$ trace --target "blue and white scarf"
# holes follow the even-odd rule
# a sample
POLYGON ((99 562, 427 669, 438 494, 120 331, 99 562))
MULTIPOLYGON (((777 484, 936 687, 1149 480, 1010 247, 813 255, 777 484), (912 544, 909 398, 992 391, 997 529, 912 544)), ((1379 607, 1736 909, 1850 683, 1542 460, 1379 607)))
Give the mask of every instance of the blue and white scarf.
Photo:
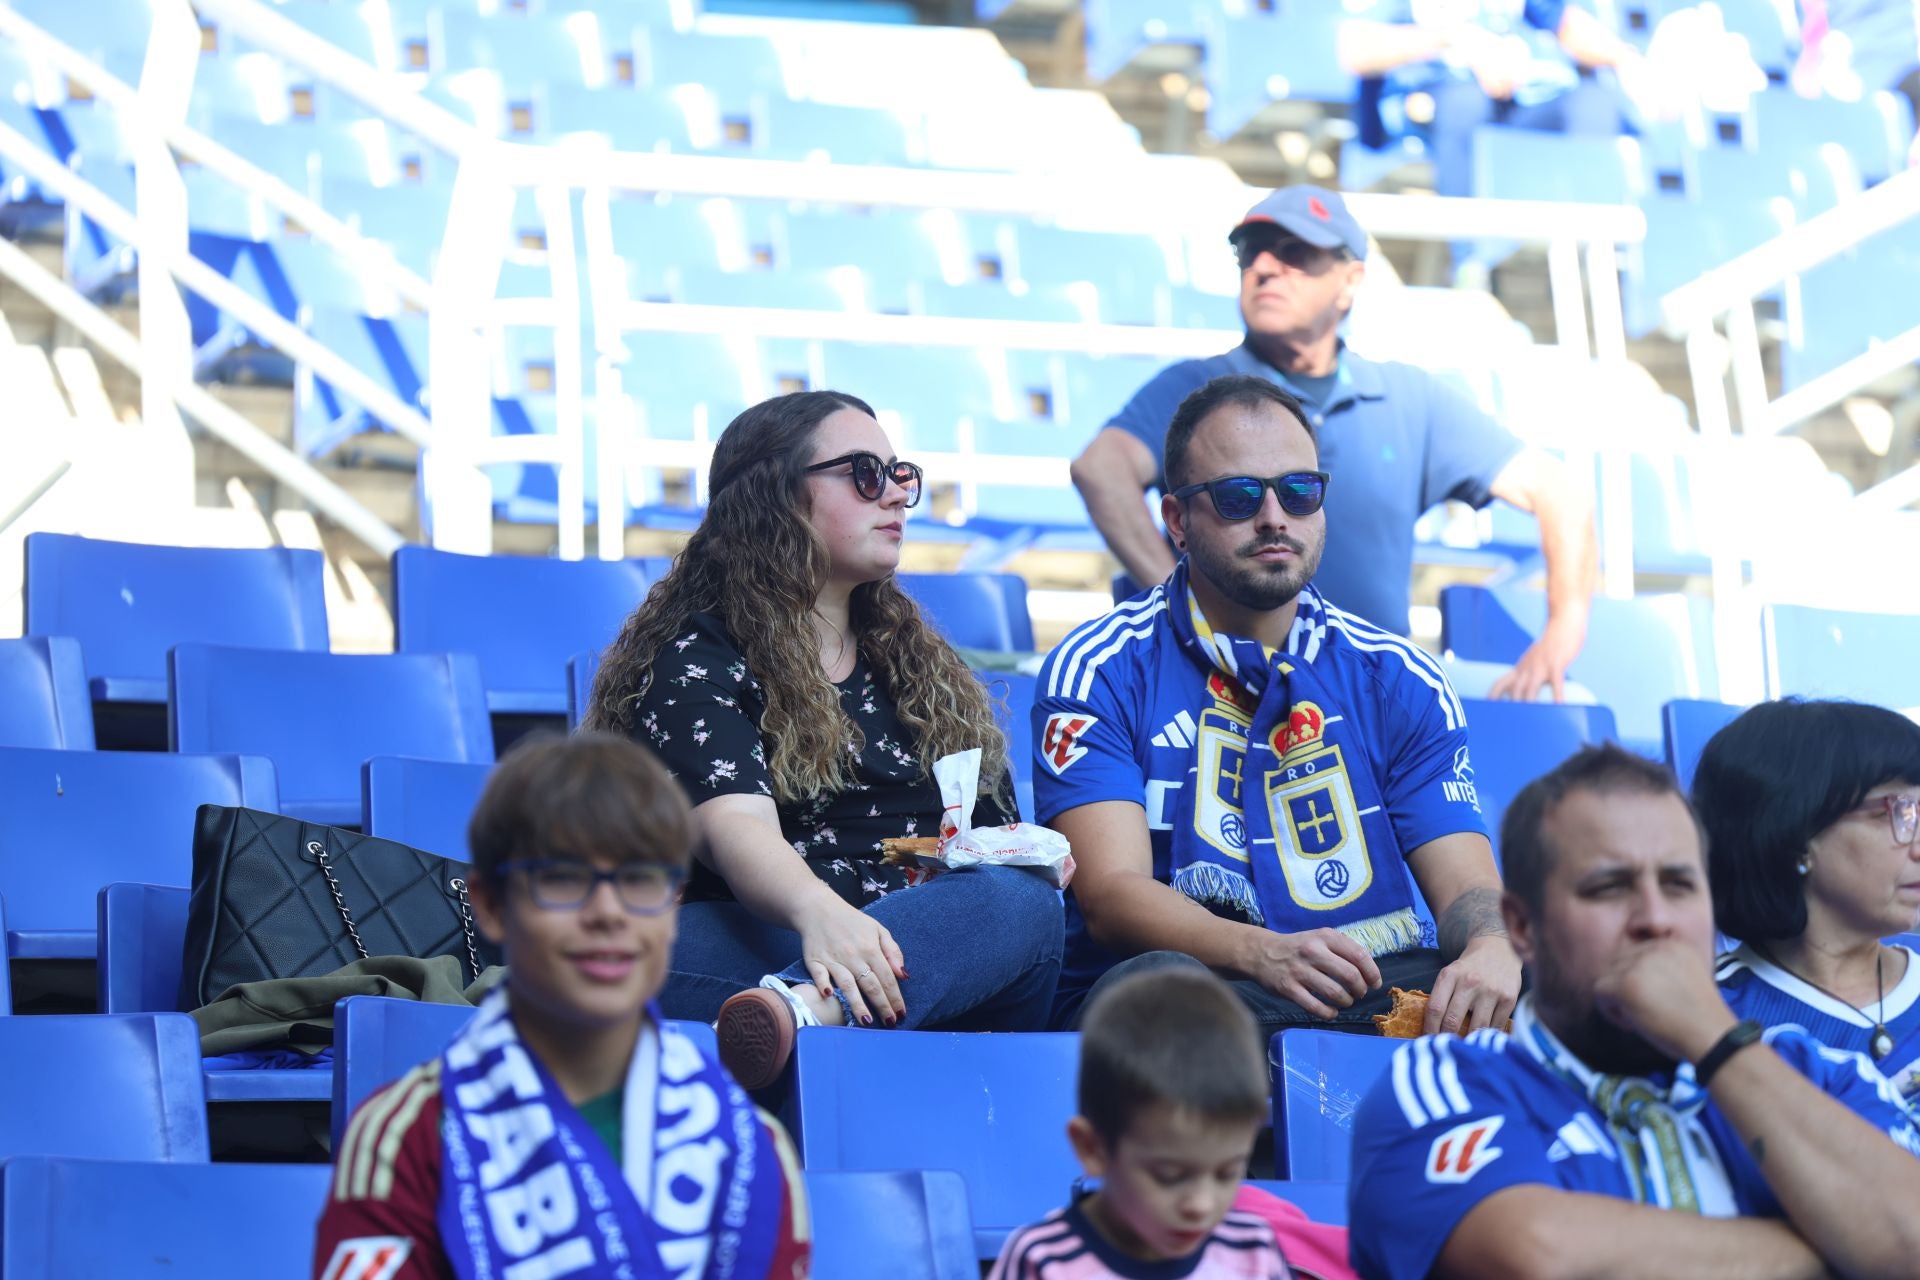
POLYGON ((780 1157, 749 1099, 723 1070, 651 1006, 627 1073, 622 1109, 624 1169, 562 1093, 543 1064, 523 1047, 509 1012, 506 990, 496 990, 443 1056, 443 1175, 437 1218, 455 1274, 463 1280, 530 1280, 564 1276, 595 1280, 759 1280, 767 1274, 777 1246, 786 1190, 780 1157))
POLYGON ((1327 607, 1311 585, 1303 589, 1284 654, 1211 628, 1190 586, 1184 557, 1165 586, 1170 623, 1181 647, 1196 664, 1211 672, 1208 704, 1200 713, 1188 785, 1178 791, 1171 822, 1171 886, 1218 914, 1282 932, 1337 927, 1379 957, 1435 944, 1415 909, 1411 881, 1364 742, 1349 727, 1332 687, 1316 676, 1313 665, 1328 644, 1327 607))

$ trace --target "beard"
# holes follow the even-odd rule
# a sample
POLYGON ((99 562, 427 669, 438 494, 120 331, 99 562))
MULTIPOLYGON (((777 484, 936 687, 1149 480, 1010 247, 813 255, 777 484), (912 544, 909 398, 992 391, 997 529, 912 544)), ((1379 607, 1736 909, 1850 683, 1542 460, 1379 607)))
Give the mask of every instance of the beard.
POLYGON ((1325 540, 1310 544, 1277 532, 1259 535, 1231 551, 1209 546, 1199 539, 1189 541, 1188 553, 1194 568, 1233 604, 1253 612, 1270 612, 1292 602, 1317 572, 1325 540), (1272 548, 1285 548, 1293 553, 1295 560, 1274 566, 1256 562, 1251 557, 1272 548))
POLYGON ((1541 1020, 1582 1063, 1601 1074, 1644 1076, 1670 1073, 1678 1063, 1639 1035, 1605 1017, 1593 1000, 1591 986, 1571 983, 1543 955, 1534 967, 1534 1002, 1541 1020))

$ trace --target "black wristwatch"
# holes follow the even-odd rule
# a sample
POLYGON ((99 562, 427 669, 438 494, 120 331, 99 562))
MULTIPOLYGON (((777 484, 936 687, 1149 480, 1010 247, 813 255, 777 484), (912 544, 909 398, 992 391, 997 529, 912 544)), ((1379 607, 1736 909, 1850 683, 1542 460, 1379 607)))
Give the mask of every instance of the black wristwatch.
POLYGON ((1699 1059, 1694 1068, 1695 1079, 1700 1088, 1706 1088, 1713 1076, 1735 1053, 1761 1039, 1764 1030, 1761 1024, 1751 1020, 1741 1020, 1730 1029, 1699 1059))

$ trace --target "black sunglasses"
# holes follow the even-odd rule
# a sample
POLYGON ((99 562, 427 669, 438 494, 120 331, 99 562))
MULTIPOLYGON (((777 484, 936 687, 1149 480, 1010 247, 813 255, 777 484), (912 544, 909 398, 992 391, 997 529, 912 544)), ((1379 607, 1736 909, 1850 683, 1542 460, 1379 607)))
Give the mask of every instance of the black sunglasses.
POLYGON ((917 464, 898 460, 889 463, 869 451, 856 451, 806 467, 806 473, 818 472, 849 464, 851 478, 857 493, 865 500, 877 502, 882 498, 889 479, 907 493, 906 507, 917 506, 922 491, 923 471, 917 464))
POLYGON ((1321 510, 1331 475, 1323 471, 1296 471, 1273 477, 1233 476, 1186 485, 1171 492, 1173 497, 1186 500, 1203 491, 1208 493, 1216 512, 1224 521, 1237 522, 1252 518, 1262 506, 1266 489, 1272 487, 1285 513, 1297 517, 1309 516, 1321 510))
POLYGON ((1287 234, 1277 228, 1256 226, 1242 231, 1232 238, 1239 268, 1244 271, 1250 268, 1261 254, 1270 253, 1280 262, 1293 270, 1312 273, 1325 268, 1330 262, 1348 260, 1351 255, 1342 247, 1324 248, 1287 234))

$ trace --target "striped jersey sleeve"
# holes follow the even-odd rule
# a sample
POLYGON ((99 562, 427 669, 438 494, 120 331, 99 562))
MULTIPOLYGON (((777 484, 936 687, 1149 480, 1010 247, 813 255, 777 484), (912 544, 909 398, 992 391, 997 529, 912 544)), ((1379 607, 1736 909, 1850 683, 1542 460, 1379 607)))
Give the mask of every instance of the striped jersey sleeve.
POLYGON ((436 1214, 440 1184, 440 1061, 435 1059, 416 1068, 370 1097, 356 1110, 335 1157, 334 1175, 317 1231, 313 1280, 451 1280, 453 1274, 443 1250, 436 1214))
POLYGON ((1368 1093, 1355 1114, 1349 1196, 1350 1241, 1355 1269, 1368 1280, 1419 1280, 1428 1274, 1455 1228, 1478 1203, 1508 1187, 1532 1183, 1557 1184, 1548 1161, 1552 1132, 1543 1133, 1521 1094, 1517 1075, 1498 1069, 1506 1044, 1499 1032, 1482 1031, 1467 1041, 1445 1034, 1409 1041, 1394 1053, 1390 1070, 1368 1093))

